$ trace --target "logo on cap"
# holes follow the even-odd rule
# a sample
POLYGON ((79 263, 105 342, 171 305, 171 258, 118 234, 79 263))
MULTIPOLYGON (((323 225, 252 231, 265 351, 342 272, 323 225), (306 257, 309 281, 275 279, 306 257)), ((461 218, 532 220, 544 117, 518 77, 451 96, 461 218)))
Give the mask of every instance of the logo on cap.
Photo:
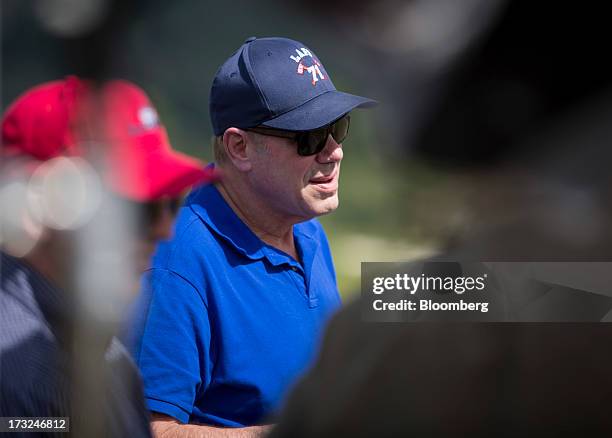
POLYGON ((309 73, 312 77, 312 84, 314 87, 319 80, 324 80, 325 78, 320 69, 321 64, 319 62, 306 47, 299 49, 295 49, 297 56, 293 55, 289 58, 298 63, 297 70, 297 74, 304 75, 305 71, 309 73), (307 57, 311 60, 309 65, 304 64, 304 58, 308 58, 307 57))
POLYGON ((157 113, 152 107, 146 106, 148 107, 142 107, 138 112, 138 119, 145 129, 151 129, 155 127, 159 124, 159 121, 157 113))

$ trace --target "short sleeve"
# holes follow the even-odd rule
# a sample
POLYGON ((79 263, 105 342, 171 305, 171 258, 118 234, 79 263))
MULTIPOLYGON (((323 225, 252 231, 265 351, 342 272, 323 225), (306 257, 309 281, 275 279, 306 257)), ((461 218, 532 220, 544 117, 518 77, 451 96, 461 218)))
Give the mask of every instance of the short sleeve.
POLYGON ((143 378, 145 398, 149 410, 171 416, 186 424, 189 420, 198 392, 203 391, 210 380, 210 328, 206 305, 202 297, 191 283, 175 272, 164 269, 153 269, 144 274, 141 292, 127 327, 127 342, 143 378))

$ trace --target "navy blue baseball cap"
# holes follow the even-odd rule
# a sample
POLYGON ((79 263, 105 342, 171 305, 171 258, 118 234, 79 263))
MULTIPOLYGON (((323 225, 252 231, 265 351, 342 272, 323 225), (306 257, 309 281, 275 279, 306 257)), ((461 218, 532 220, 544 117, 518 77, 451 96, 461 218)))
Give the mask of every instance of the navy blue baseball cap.
POLYGON ((211 118, 214 134, 220 137, 229 127, 248 128, 262 125, 274 128, 293 131, 307 131, 327 125, 354 109, 375 106, 377 102, 367 98, 337 91, 319 58, 302 43, 286 38, 259 38, 251 37, 220 67, 213 81, 209 101, 211 118))

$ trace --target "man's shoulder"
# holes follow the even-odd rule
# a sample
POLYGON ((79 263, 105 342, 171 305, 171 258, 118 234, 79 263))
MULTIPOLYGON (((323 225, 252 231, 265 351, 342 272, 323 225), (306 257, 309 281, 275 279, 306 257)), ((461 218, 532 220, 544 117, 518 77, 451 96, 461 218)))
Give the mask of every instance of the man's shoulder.
POLYGON ((55 309, 42 308, 36 297, 49 298, 48 290, 42 289, 41 284, 34 282, 35 273, 18 260, 3 254, 0 259, 3 264, 0 270, 0 307, 4 316, 0 319, 0 363, 0 410, 6 415, 22 416, 26 415, 43 416, 51 414, 61 417, 61 399, 65 391, 62 368, 66 364, 53 330, 51 322, 46 319, 44 311, 55 309))
POLYGON ((62 317, 67 317, 71 314, 67 302, 63 297, 60 291, 53 286, 36 271, 18 259, 0 253, 0 306, 4 312, 3 316, 0 320, 0 350, 3 350, 3 343, 8 342, 11 346, 15 342, 31 337, 35 337, 43 339, 54 339, 51 322, 62 317), (47 317, 52 316, 51 321, 47 317))
POLYGON ((189 195, 184 204, 180 209, 175 222, 173 237, 169 242, 182 249, 197 248, 201 241, 215 242, 218 238, 215 233, 211 232, 215 227, 214 211, 224 208, 228 208, 223 200, 214 186, 203 186, 195 190, 189 195))
POLYGON ((193 240, 210 239, 214 238, 211 234, 204 220, 197 214, 193 210, 190 206, 184 206, 181 209, 176 221, 173 236, 168 242, 171 242, 176 245, 193 246, 193 240))
POLYGON ((184 206, 179 213, 171 239, 159 243, 153 261, 153 268, 170 268, 176 258, 185 258, 183 257, 196 258, 203 257, 206 252, 212 251, 216 244, 216 239, 214 235, 207 226, 205 222, 188 206, 184 206))

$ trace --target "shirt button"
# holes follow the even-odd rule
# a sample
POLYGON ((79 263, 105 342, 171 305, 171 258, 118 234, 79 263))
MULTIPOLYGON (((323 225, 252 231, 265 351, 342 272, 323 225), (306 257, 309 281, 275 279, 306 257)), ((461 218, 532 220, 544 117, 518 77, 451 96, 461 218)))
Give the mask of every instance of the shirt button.
POLYGON ((297 272, 297 268, 292 266, 291 269, 292 270, 295 272, 297 272))

